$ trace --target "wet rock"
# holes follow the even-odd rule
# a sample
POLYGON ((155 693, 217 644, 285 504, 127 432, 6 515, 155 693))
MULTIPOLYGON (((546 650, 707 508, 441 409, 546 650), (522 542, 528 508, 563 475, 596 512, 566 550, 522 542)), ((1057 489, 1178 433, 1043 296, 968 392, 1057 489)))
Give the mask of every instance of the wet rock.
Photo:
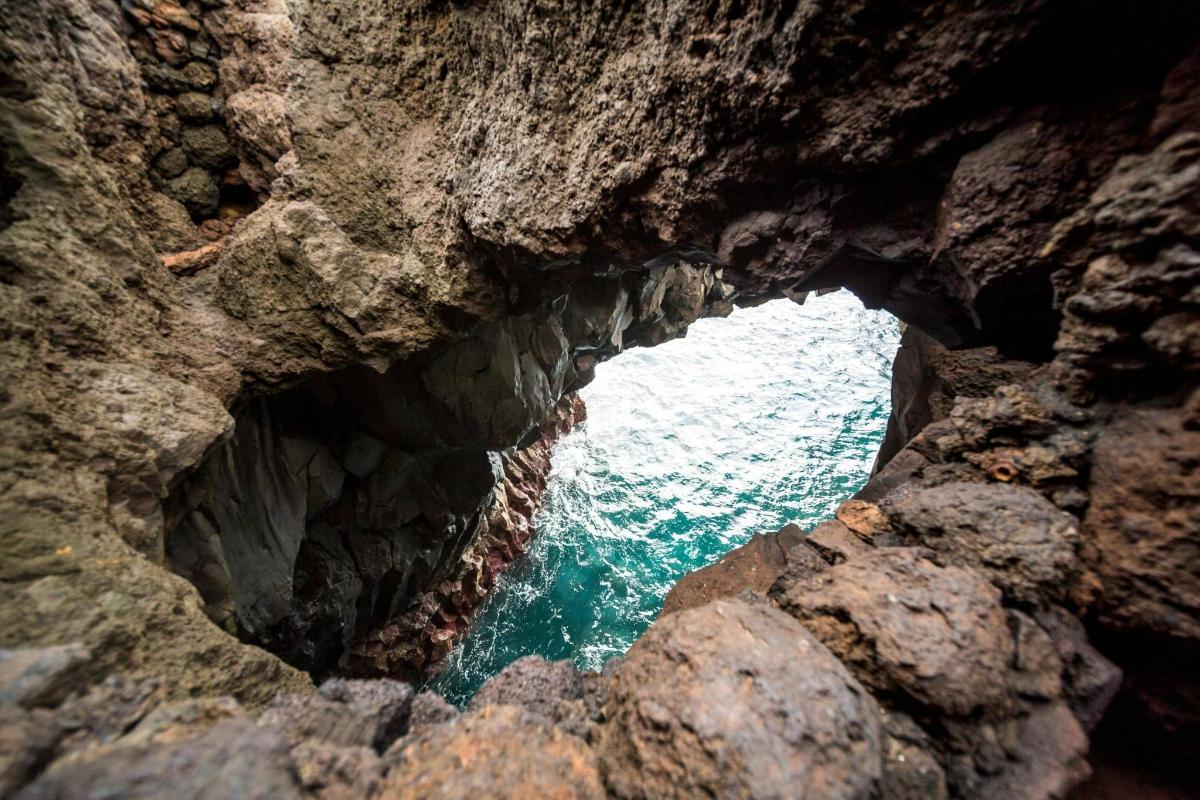
POLYGON ((192 162, 212 170, 220 170, 235 163, 236 156, 223 129, 216 125, 205 125, 198 127, 185 127, 181 134, 181 146, 192 162))
POLYGON ((850 674, 805 628, 768 605, 752 606, 738 600, 717 600, 707 605, 662 617, 636 642, 613 676, 599 748, 610 790, 619 797, 650 798, 712 796, 759 798, 804 795, 815 797, 872 797, 878 793, 882 770, 879 715, 873 700, 850 674))
POLYGON ((267 705, 258 721, 259 726, 283 733, 292 740, 314 739, 341 746, 370 747, 382 752, 407 730, 410 709, 414 693, 409 684, 388 680, 351 680, 337 678, 324 682, 315 695, 281 695, 267 705))
POLYGON ((537 797, 601 798, 605 796, 594 754, 577 738, 552 727, 520 708, 493 704, 456 720, 422 729, 401 740, 386 754, 387 770, 376 795, 381 800, 400 800, 406 798, 444 798, 448 800, 470 800, 482 796, 520 800, 537 797))
POLYGON ((518 705, 530 712, 552 720, 556 718, 558 706, 561 702, 581 699, 583 695, 583 678, 570 659, 550 662, 536 654, 517 659, 483 684, 472 699, 468 707, 472 712, 488 705, 518 705))
POLYGON ((1045 598, 1062 599, 1078 569, 1079 522, 1030 489, 1014 486, 952 482, 930 487, 908 486, 892 494, 880 504, 906 542, 930 547, 940 562, 976 568, 1003 590, 1010 600, 1037 605, 1045 598))
POLYGON ((1014 646, 1001 605, 999 591, 973 570, 953 566, 939 567, 911 548, 882 548, 814 575, 792 579, 785 575, 771 592, 782 608, 797 619, 850 668, 859 680, 876 691, 902 693, 915 702, 952 715, 965 716, 980 710, 1005 710, 1011 699, 1004 679, 1014 646))
POLYGON ((184 206, 193 217, 211 216, 216 213, 219 201, 219 189, 211 174, 207 171, 198 167, 191 167, 175 178, 167 182, 164 188, 164 193, 184 206))

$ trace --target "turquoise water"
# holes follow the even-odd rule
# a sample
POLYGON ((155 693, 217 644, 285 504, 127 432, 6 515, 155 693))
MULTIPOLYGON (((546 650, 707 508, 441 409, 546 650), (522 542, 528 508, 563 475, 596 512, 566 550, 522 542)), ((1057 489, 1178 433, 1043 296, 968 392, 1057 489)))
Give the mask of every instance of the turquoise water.
POLYGON ((528 555, 501 575, 496 590, 480 609, 466 638, 447 658, 445 670, 429 687, 462 705, 483 682, 519 656, 537 653, 551 660, 571 658, 583 669, 599 669, 608 658, 622 654, 654 619, 668 590, 683 574, 713 562, 757 533, 775 530, 791 520, 809 529, 865 483, 890 412, 890 371, 899 338, 898 321, 884 312, 866 310, 845 291, 811 299, 802 307, 784 299, 692 325, 686 338, 651 348, 635 348, 598 367, 596 379, 581 392, 588 406, 588 420, 558 443, 543 508, 536 519, 538 533, 528 555))

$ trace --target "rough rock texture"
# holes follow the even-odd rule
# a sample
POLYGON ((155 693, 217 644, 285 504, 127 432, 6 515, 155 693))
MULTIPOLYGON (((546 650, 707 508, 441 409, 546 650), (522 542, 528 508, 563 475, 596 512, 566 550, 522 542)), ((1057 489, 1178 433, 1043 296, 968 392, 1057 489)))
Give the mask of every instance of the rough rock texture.
POLYGON ((1045 600, 1062 599, 1079 569, 1077 553, 1079 542, 1078 519, 1056 507, 1039 493, 1023 487, 992 484, 952 482, 930 487, 911 486, 891 493, 881 506, 903 538, 932 548, 939 560, 949 564, 974 567, 990 579, 1011 600, 1038 606, 1045 600))
POLYGON ((551 719, 555 719, 560 702, 582 699, 584 692, 583 678, 570 660, 548 662, 540 656, 532 655, 517 659, 482 685, 470 702, 469 708, 473 710, 489 705, 514 705, 522 707, 528 711, 551 719))
POLYGON ((465 800, 483 795, 518 800, 534 797, 591 799, 605 797, 595 754, 578 738, 545 726, 534 716, 515 706, 489 705, 476 713, 418 732, 388 753, 390 767, 376 796, 384 800, 407 798, 451 798, 465 800))
POLYGON ((1018 382, 1035 367, 1027 361, 1004 359, 994 346, 957 350, 950 350, 911 324, 905 327, 893 365, 891 398, 892 406, 887 429, 872 472, 877 472, 928 424, 948 416, 956 399, 960 397, 987 397, 1000 386, 1018 382))
POLYGON ((802 540, 803 532, 798 526, 791 524, 775 532, 755 535, 745 544, 732 551, 713 564, 687 574, 671 588, 664 600, 660 616, 682 610, 701 606, 715 599, 734 596, 748 589, 765 594, 788 564, 788 549, 802 540))
POLYGON ((632 648, 614 675, 607 705, 609 719, 599 745, 609 788, 619 797, 650 798, 713 796, 760 798, 791 796, 866 798, 878 793, 882 768, 878 709, 868 693, 806 629, 773 607, 719 599, 707 605, 662 617, 632 648))
POLYGON ((63 674, 80 737, 60 753, 57 709, 5 707, 6 786, 110 787, 115 794, 197 788, 219 756, 245 786, 334 797, 547 780, 546 793, 598 790, 597 755, 565 726, 603 745, 600 755, 637 768, 604 776, 609 789, 631 796, 731 787, 770 795, 773 779, 796 767, 795 755, 867 754, 861 769, 821 772, 844 792, 1059 797, 1085 773, 1085 729, 1102 739, 1116 670, 1126 669, 1120 725, 1147 747, 1141 765, 1194 764, 1200 663, 1194 521, 1199 518, 1200 23, 1190 3, 663 2, 580 8, 514 1, 487 4, 403 0, 0 0, 0 645, 84 645, 89 656, 63 674), (253 711, 279 692, 311 692, 310 679, 277 656, 313 670, 404 674, 429 670, 460 632, 497 571, 527 544, 545 454, 543 425, 556 426, 560 400, 628 345, 656 344, 733 305, 843 285, 939 343, 906 341, 889 448, 896 451, 837 519, 790 549, 776 595, 830 643, 877 695, 872 700, 799 623, 770 609, 727 600, 664 616, 633 653, 640 686, 666 699, 665 730, 621 669, 602 711, 585 707, 559 722, 491 707, 434 725, 409 753, 471 756, 469 770, 426 772, 417 759, 386 764, 371 748, 307 741, 230 717, 187 739, 119 741, 160 700, 230 696, 253 711), (842 709, 865 737, 832 754, 810 739, 793 748, 781 721, 799 720, 804 708, 781 700, 819 679, 753 647, 728 653, 718 640, 779 636, 836 682, 819 701, 857 699, 842 709), (849 626, 889 645, 892 625, 921 627, 948 613, 933 640, 950 653, 974 631, 994 683, 980 687, 938 662, 920 674, 893 651, 859 652, 849 626), (784 755, 786 769, 713 766, 712 751, 742 755, 739 735, 784 755), (742 721, 704 718, 715 737, 708 751, 678 721, 750 703, 742 721), (862 586, 918 593, 912 609, 864 596, 862 586), (723 665, 744 658, 758 680, 734 687, 723 665), (734 608, 746 627, 688 621, 734 608), (955 615, 965 607, 989 619, 986 636, 955 615), (832 615, 802 586, 825 581, 832 615), (670 682, 691 663, 713 680, 670 682))
POLYGON ((1001 679, 1014 645, 995 588, 975 572, 955 567, 941 568, 922 558, 918 550, 883 548, 804 580, 783 582, 776 593, 780 606, 805 624, 868 685, 881 691, 902 693, 911 700, 961 717, 1005 703, 1008 697, 1001 679))

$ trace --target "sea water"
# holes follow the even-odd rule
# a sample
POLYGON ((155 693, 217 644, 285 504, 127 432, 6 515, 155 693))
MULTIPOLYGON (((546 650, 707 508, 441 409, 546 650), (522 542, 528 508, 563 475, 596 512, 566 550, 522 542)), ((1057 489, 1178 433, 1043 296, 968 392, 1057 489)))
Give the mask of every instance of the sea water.
POLYGON ((463 705, 483 682, 521 655, 539 654, 550 660, 570 658, 582 669, 599 670, 607 659, 622 654, 656 617, 668 589, 686 573, 712 563, 759 532, 770 532, 792 521, 808 530, 866 482, 890 412, 890 373, 900 334, 899 322, 885 312, 868 310, 843 290, 798 304, 784 299, 693 324, 685 337, 653 348, 634 348, 599 366, 594 381, 582 390, 589 418, 557 443, 543 507, 535 518, 537 533, 528 553, 499 577, 496 589, 477 612, 468 635, 447 657, 444 671, 428 687, 463 705))

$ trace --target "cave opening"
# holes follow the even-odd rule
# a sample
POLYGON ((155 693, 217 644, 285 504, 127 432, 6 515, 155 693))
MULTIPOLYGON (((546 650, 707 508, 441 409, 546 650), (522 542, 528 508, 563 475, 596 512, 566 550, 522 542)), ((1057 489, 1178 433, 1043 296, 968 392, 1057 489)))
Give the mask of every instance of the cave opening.
MULTIPOLYGON (((233 409, 236 422, 229 436, 176 488, 167 507, 167 564, 197 587, 213 622, 314 675, 381 675, 422 682, 436 675, 453 649, 444 689, 454 700, 524 652, 571 658, 592 669, 624 651, 657 614, 667 590, 683 575, 788 522, 810 528, 866 482, 888 421, 891 366, 901 327, 886 311, 869 311, 849 292, 772 301, 731 314, 730 289, 716 268, 679 264, 627 279, 577 282, 568 296, 541 304, 533 312, 479 325, 453 344, 394 363, 382 372, 363 364, 308 377, 283 392, 247 398, 233 409), (502 599, 476 625, 470 622, 512 562, 518 588, 530 549, 540 526, 569 580, 535 598, 556 608, 510 609, 502 599), (466 670, 462 655, 479 649, 470 642, 453 650, 471 628, 493 641, 514 629, 511 613, 542 624, 564 611, 578 611, 590 638, 564 628, 556 641, 522 642, 520 635, 466 670), (565 466, 547 491, 552 456, 579 473, 598 468, 614 481, 564 483, 565 466), (582 435, 559 442, 585 414, 579 391, 594 396, 600 415, 582 435), (592 446, 641 462, 596 467, 592 446), (600 538, 578 514, 582 502, 607 527, 600 538), (592 386, 598 363, 620 354, 607 379, 592 386), (624 535, 624 552, 586 552, 597 543, 617 544, 624 535), (534 516, 545 499, 552 508, 535 526, 534 516), (632 511, 605 519, 604 506, 632 511), (639 419, 650 426, 640 431, 624 425, 639 419)), ((529 561, 545 572, 543 558, 529 561)))
POLYGON ((570 658, 580 670, 600 671, 609 659, 621 656, 659 614, 680 578, 716 561, 755 537, 790 526, 799 533, 828 518, 868 480, 889 419, 892 365, 901 335, 899 322, 887 312, 867 310, 850 291, 809 297, 802 306, 783 298, 734 312, 728 319, 699 319, 682 338, 654 347, 629 350, 598 368, 596 379, 579 391, 588 417, 555 445, 552 468, 529 553, 502 573, 462 641, 449 654, 428 688, 463 706, 483 683, 516 659, 533 654, 552 661, 570 658))

